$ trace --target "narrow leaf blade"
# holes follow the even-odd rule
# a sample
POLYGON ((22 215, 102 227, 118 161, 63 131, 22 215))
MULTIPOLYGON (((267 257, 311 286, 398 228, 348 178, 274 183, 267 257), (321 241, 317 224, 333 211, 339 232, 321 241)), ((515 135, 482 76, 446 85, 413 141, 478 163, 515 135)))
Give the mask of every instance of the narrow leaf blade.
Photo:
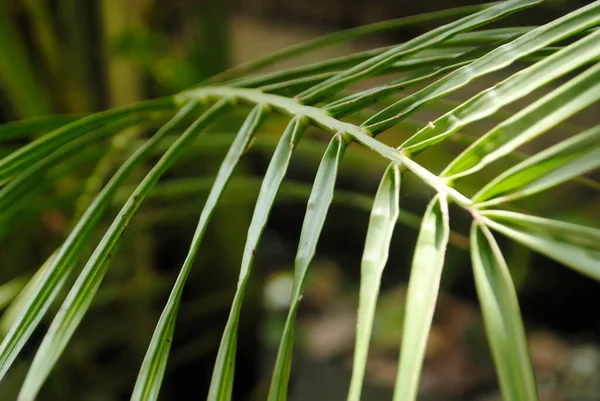
POLYGON ((512 400, 534 401, 538 400, 536 385, 531 364, 528 347, 515 289, 507 266, 500 250, 488 228, 474 221, 471 230, 471 253, 476 287, 481 306, 487 335, 495 364, 503 399, 512 400))
POLYGON ((195 100, 186 104, 176 116, 166 124, 148 141, 137 150, 118 170, 88 208, 69 235, 39 280, 28 298, 22 300, 23 306, 15 321, 0 345, 0 381, 37 326, 58 293, 72 269, 80 251, 87 241, 91 232, 99 220, 118 189, 134 168, 150 154, 154 147, 163 138, 184 118, 191 112, 196 104, 195 100))
POLYGON ((160 318, 141 366, 131 398, 132 401, 148 401, 157 399, 166 367, 175 325, 177 313, 184 287, 209 222, 220 198, 230 179, 240 159, 246 151, 262 121, 265 115, 264 105, 257 105, 250 113, 237 135, 220 167, 203 209, 187 255, 160 318))
POLYGON ((181 135, 145 177, 123 207, 107 231, 83 269, 70 291, 54 319, 35 356, 18 398, 19 401, 33 401, 87 311, 99 287, 109 265, 112 254, 134 214, 157 181, 196 137, 198 133, 210 123, 227 105, 227 101, 223 100, 218 102, 203 114, 181 135))
POLYGON ((63 114, 55 115, 34 118, 1 124, 0 126, 0 141, 12 140, 19 138, 29 138, 52 131, 77 120, 83 117, 83 115, 63 114))
POLYGON ((478 12, 430 31, 416 38, 395 47, 381 54, 359 64, 298 95, 299 99, 305 104, 313 104, 329 96, 334 94, 358 81, 374 74, 392 64, 401 57, 415 53, 428 47, 442 42, 462 32, 466 32, 511 14, 525 8, 533 6, 541 2, 541 0, 509 0, 497 4, 478 12))
POLYGON ((522 244, 570 267, 583 274, 600 281, 600 229, 549 219, 512 212, 496 210, 482 211, 482 215, 486 217, 486 224, 491 228, 522 244))
POLYGON ((407 292, 399 366, 394 393, 394 400, 415 400, 417 396, 421 372, 425 356, 426 347, 433 318, 450 231, 449 226, 448 204, 444 196, 437 195, 430 203, 424 215, 414 255, 407 292))
POLYGON ((221 341, 214 368, 208 396, 209 401, 231 400, 235 362, 235 355, 237 340, 237 331, 243 299, 249 278, 256 250, 267 222, 277 194, 289 167, 293 152, 307 126, 305 119, 296 117, 290 123, 279 141, 264 177, 255 207, 248 232, 242 260, 237 288, 221 341))
POLYGON ((518 164, 496 178, 472 198, 474 202, 487 206, 514 200, 537 193, 577 177, 600 166, 600 126, 596 126, 564 141, 557 144, 518 164))
POLYGON ((0 160, 0 182, 24 170, 31 164, 48 155, 69 141, 94 129, 100 128, 108 123, 118 120, 125 117, 153 111, 158 111, 172 109, 175 105, 173 98, 163 98, 154 100, 141 102, 131 106, 109 110, 84 117, 57 129, 39 138, 0 160))
POLYGON ((60 163, 66 164, 70 162, 69 158, 78 153, 84 148, 88 148, 91 144, 116 133, 127 127, 139 122, 140 118, 126 118, 121 120, 111 123, 90 132, 76 139, 71 141, 36 163, 33 164, 0 189, 0 215, 4 215, 7 211, 10 212, 10 205, 19 202, 22 198, 32 186, 38 185, 41 180, 45 179, 44 175, 48 169, 60 163))
POLYGON ((272 379, 268 399, 270 401, 277 401, 286 399, 291 366, 295 320, 302 294, 306 273, 315 253, 318 241, 329 207, 332 202, 337 174, 344 152, 350 141, 349 137, 337 133, 330 142, 319 167, 307 205, 307 210, 300 236, 300 240, 295 262, 294 280, 289 310, 279 348, 272 379))
POLYGON ((383 176, 373 203, 361 265, 361 273, 357 328, 352 375, 349 390, 348 401, 359 401, 361 394, 375 312, 376 303, 380 287, 381 277, 388 259, 388 254, 394 228, 398 220, 399 210, 400 176, 399 166, 395 164, 390 164, 383 176))
POLYGON ((283 60, 291 58, 304 53, 338 43, 342 43, 353 40, 375 33, 383 32, 424 22, 437 20, 472 13, 493 5, 497 2, 458 7, 444 10, 389 20, 336 32, 300 43, 272 53, 266 56, 234 67, 207 80, 204 84, 220 82, 239 76, 247 75, 249 73, 283 60))
MULTIPOLYGON (((537 137, 558 124, 596 102, 600 99, 600 62, 527 107, 503 122, 487 133, 458 156, 445 170, 442 174, 447 177, 458 178, 478 171, 500 158, 509 154, 517 148, 537 137)), ((596 41, 592 47, 600 54, 596 41)))
MULTIPOLYGON (((480 77, 508 66, 523 57, 542 49, 552 43, 596 25, 600 19, 600 4, 596 2, 540 27, 490 52, 476 61, 458 69, 423 89, 400 100, 369 119, 363 124, 376 134, 394 125, 399 121, 413 114, 427 104, 460 88, 480 77)), ((402 148, 409 148, 437 135, 442 131, 437 130, 433 131, 425 131, 417 133, 403 144, 402 148)))

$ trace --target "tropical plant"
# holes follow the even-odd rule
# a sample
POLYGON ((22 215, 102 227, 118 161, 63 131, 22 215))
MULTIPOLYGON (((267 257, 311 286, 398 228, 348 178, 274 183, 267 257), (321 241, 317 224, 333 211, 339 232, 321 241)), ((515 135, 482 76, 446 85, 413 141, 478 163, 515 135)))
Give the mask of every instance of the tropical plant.
POLYGON ((240 158, 251 148, 263 122, 275 114, 289 118, 262 180, 243 251, 239 279, 221 341, 207 400, 229 400, 232 395, 239 318, 255 254, 294 152, 307 128, 315 126, 331 135, 310 191, 295 261, 293 291, 267 399, 286 400, 291 369, 295 319, 300 306, 306 277, 330 206, 336 194, 336 176, 346 150, 351 146, 362 146, 388 162, 373 201, 363 253, 354 362, 348 400, 360 399, 376 303, 392 236, 398 222, 412 224, 415 216, 403 210, 400 194, 401 177, 409 172, 436 193, 422 217, 410 275, 394 400, 415 400, 447 247, 451 243, 450 209, 471 215, 470 245, 473 273, 502 395, 506 400, 536 400, 538 396, 515 289, 495 231, 592 278, 600 280, 600 229, 529 214, 517 201, 572 180, 588 186, 598 185, 583 176, 600 165, 600 124, 576 133, 569 127, 569 136, 525 158, 515 151, 600 100, 600 29, 600 0, 544 25, 483 29, 484 26, 542 2, 538 0, 511 0, 479 6, 458 8, 351 29, 312 40, 227 71, 181 93, 81 117, 56 116, 1 125, 0 141, 31 138, 27 144, 3 156, 0 162, 0 228, 5 242, 19 237, 18 211, 36 206, 35 200, 68 173, 87 185, 73 187, 87 196, 73 212, 78 218, 67 237, 19 294, 3 318, 10 326, 0 346, 0 379, 5 375, 67 283, 71 285, 35 355, 19 395, 19 401, 34 400, 90 306, 133 217, 144 200, 155 193, 159 180, 210 124, 220 120, 236 121, 242 112, 247 114, 212 183, 186 256, 150 342, 132 393, 131 400, 157 400, 164 376, 183 290, 207 226, 240 158), (307 65, 251 75, 259 69, 327 45, 351 41, 367 35, 425 21, 461 17, 406 42, 307 65), (507 77, 455 106, 399 144, 388 145, 375 137, 396 126, 412 126, 411 115, 480 78, 501 70, 507 71, 507 77), (469 144, 439 174, 417 161, 418 154, 457 138, 469 144), (85 252, 115 196, 125 193, 128 198, 88 258, 85 252), (462 179, 508 159, 513 164, 480 188, 460 184, 462 179), (514 114, 501 114, 500 109, 555 81, 559 83, 514 114), (502 121, 479 136, 469 136, 464 129, 493 114, 502 121), (128 178, 159 153, 160 157, 134 188, 125 186, 128 178), (160 127, 148 140, 132 140, 131 127, 160 127), (111 157, 123 148, 132 152, 110 177, 111 157), (88 260, 73 284, 68 281, 80 257, 88 260), (385 82, 359 89, 353 85, 375 77, 385 82), (108 144, 110 153, 99 152, 97 143, 108 144), (400 78, 390 80, 388 76, 401 72, 400 78))

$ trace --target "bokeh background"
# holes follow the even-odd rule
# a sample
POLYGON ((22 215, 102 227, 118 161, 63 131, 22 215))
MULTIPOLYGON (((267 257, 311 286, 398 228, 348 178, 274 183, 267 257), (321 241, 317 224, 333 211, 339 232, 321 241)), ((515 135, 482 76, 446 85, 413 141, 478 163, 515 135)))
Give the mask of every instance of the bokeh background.
MULTIPOLYGON (((194 85, 227 68, 322 34, 379 21, 478 2, 470 0, 303 0, 1 0, 0 5, 0 121, 6 122, 58 113, 66 118, 174 93, 194 85)), ((39 398, 43 400, 128 400, 141 362, 156 323, 184 257, 211 181, 243 117, 242 113, 212 127, 163 178, 130 227, 94 303, 39 398)), ((299 317, 290 401, 344 400, 350 377, 361 257, 372 198, 386 163, 355 145, 347 153, 340 174, 336 197, 324 229, 299 317)), ((235 288, 245 237, 260 183, 275 144, 287 121, 273 117, 263 127, 253 149, 243 160, 214 217, 188 283, 180 311, 170 359, 160 400, 200 399, 206 395, 216 352, 235 288)), ((600 320, 595 316, 600 294, 600 285, 518 245, 499 237, 517 286, 542 398, 547 401, 600 400, 600 320)), ((240 329, 234 400, 265 400, 278 339, 283 327, 296 247, 311 184, 329 135, 313 129, 299 147, 258 252, 240 329)), ((107 178, 150 130, 138 130, 118 143, 112 142, 78 156, 78 171, 48 171, 48 179, 17 206, 19 213, 13 220, 0 222, 0 337, 5 334, 12 320, 9 304, 61 242, 101 181, 84 188, 83 181, 103 159, 101 177, 107 178)), ((473 284, 465 235, 470 219, 456 211, 452 220, 454 231, 443 278, 442 293, 429 342, 422 386, 422 400, 494 400, 499 398, 473 284)), ((419 222, 410 214, 421 215, 433 193, 408 175, 403 179, 401 205, 406 216, 396 229, 377 314, 363 399, 384 400, 391 398, 401 335, 404 293, 419 222)), ((598 184, 577 182, 531 198, 519 205, 540 215, 599 226, 598 184)), ((506 71, 478 81, 381 136, 382 141, 395 145, 446 110, 525 65, 517 63, 506 71)), ((439 24, 430 22, 314 52, 274 66, 270 70, 312 62, 409 39, 439 24)), ((519 14, 493 26, 541 24, 589 2, 566 0, 555 1, 519 14)), ((0 384, 0 400, 13 400, 49 322, 45 320, 11 373, 0 384)), ((531 152, 576 130, 599 122, 597 107, 580 114, 522 152, 531 152)), ((465 146, 460 140, 437 147, 418 157, 422 163, 437 172, 465 146)), ((470 135, 479 136, 500 118, 522 108, 548 89, 543 89, 468 129, 470 135)), ((90 254, 133 187, 146 170, 140 169, 119 196, 90 244, 90 254)), ((506 167, 506 163, 485 171, 463 185, 471 192, 506 167)), ((0 157, 9 153, 26 142, 13 140, 0 142, 0 157)), ((30 132, 30 140, 43 133, 30 132)), ((59 303, 48 313, 51 319, 59 303)))

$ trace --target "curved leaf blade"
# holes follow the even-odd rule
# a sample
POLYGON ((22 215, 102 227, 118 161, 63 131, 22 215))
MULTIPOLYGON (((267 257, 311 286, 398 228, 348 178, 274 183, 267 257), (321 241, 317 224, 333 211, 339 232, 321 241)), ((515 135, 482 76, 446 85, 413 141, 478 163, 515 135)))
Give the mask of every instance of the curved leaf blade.
POLYGON ((307 270, 315 254, 317 245, 333 196, 338 169, 345 151, 351 140, 348 136, 341 134, 335 134, 326 150, 316 175, 311 194, 308 201, 307 208, 300 236, 299 245, 295 261, 294 279, 289 309, 276 360, 268 398, 269 401, 285 400, 287 397, 288 383, 291 370, 291 365, 295 319, 299 306, 307 270))
POLYGON ((269 215, 280 187, 288 170, 293 152, 307 126, 307 122, 304 118, 294 117, 279 141, 264 177, 248 231, 246 243, 244 249, 237 287, 226 326, 224 330, 214 368, 207 400, 214 401, 225 401, 231 399, 234 375, 236 344, 237 346, 237 331, 243 299, 250 275, 255 253, 267 223, 269 215))
POLYGON ((325 106, 325 109, 334 116, 340 117, 362 109, 381 100, 405 90, 407 88, 438 77, 444 75, 470 63, 490 51, 495 46, 491 45, 479 47, 474 50, 467 52, 445 62, 441 62, 432 67, 416 71, 384 85, 353 94, 333 102, 325 106))
POLYGON ((69 274, 73 268, 79 252, 86 243, 91 232, 97 223, 119 187, 135 167, 150 154, 155 145, 171 131, 196 105, 196 101, 189 101, 173 119, 166 124, 148 141, 137 150, 118 170, 98 195, 77 223, 43 274, 27 299, 23 299, 23 308, 0 345, 0 380, 4 376, 16 357, 27 341, 54 300, 69 274))
POLYGON ((189 250, 160 318, 141 366, 132 395, 131 400, 139 401, 156 400, 158 397, 168 358, 178 310, 185 283, 189 274, 209 222, 220 198, 230 179, 240 159, 247 149, 265 116, 265 110, 263 105, 257 105, 250 113, 237 135, 220 167, 199 219, 189 250))
POLYGON ((272 53, 264 57, 234 67, 214 76, 203 83, 205 85, 212 83, 222 83, 226 80, 252 72, 273 64, 316 49, 361 38, 370 34, 383 32, 424 22, 432 21, 472 13, 493 5, 498 4, 496 2, 482 4, 458 7, 406 17, 389 20, 336 32, 300 43, 272 53))
MULTIPOLYGON (((538 100, 500 124, 483 136, 453 160, 441 175, 454 179, 468 175, 480 170, 498 159, 507 155, 520 146, 528 142, 594 103, 600 99, 600 62, 584 72, 538 100)), ((600 50, 595 42, 594 47, 600 56, 600 50)))
MULTIPOLYGON (((355 65, 378 55, 391 48, 387 47, 372 49, 319 62, 283 70, 235 81, 229 85, 249 88, 258 87, 262 90, 266 91, 266 85, 272 85, 276 84, 280 87, 298 78, 304 78, 318 74, 329 73, 330 75, 325 77, 327 78, 334 76, 342 71, 355 65)), ((430 49, 420 52, 413 57, 395 62, 381 73, 388 73, 409 71, 446 62, 462 52, 471 51, 470 47, 465 48, 461 47, 452 47, 450 48, 430 49)))
POLYGON ((135 124, 141 120, 137 117, 135 118, 126 118, 106 125, 88 133, 66 144, 49 155, 32 165, 0 189, 0 216, 11 211, 9 207, 13 203, 18 202, 27 191, 41 180, 48 169, 59 163, 63 162, 79 152, 84 148, 95 142, 112 135, 131 125, 135 124))
POLYGON ((83 117, 83 115, 60 114, 58 115, 53 115, 28 119, 5 123, 0 125, 0 141, 11 140, 26 137, 31 137, 52 131, 77 120, 83 117))
POLYGON ((418 391, 421 372, 425 356, 426 347, 436 304, 450 231, 449 224, 448 204, 445 196, 437 195, 430 203, 424 215, 414 254, 407 294, 399 365, 394 394, 394 401, 407 400, 416 400, 418 391))
POLYGON ((471 230, 471 253, 476 287, 481 306, 487 335, 495 364, 503 399, 509 400, 538 401, 538 396, 526 338, 515 289, 507 266, 500 250, 492 234, 486 226, 474 221, 471 230))
POLYGON ((172 109, 176 106, 173 98, 162 98, 159 99, 141 102, 131 106, 113 109, 87 116, 54 130, 48 134, 41 137, 0 160, 0 182, 12 176, 21 172, 33 163, 48 155, 71 140, 90 131, 101 127, 107 124, 125 117, 142 113, 172 109))
POLYGON ((485 207, 511 201, 537 193, 579 176, 600 166, 600 126, 596 126, 564 141, 557 144, 522 162, 505 172, 492 181, 473 197, 473 201, 480 207, 485 207))
POLYGON ((533 6, 541 2, 541 0, 509 0, 497 4, 478 12, 448 24, 441 26, 407 42, 399 45, 381 54, 363 62, 333 77, 298 95, 298 99, 304 104, 313 104, 383 69, 392 64, 401 57, 418 52, 426 48, 442 42, 460 33, 465 32, 499 19, 523 9, 533 6))
MULTIPOLYGON (((596 25, 600 20, 600 4, 596 2, 533 30, 526 34, 492 51, 472 63, 460 68, 425 88, 400 100, 369 119, 362 124, 374 133, 378 133, 393 126, 399 121, 414 113, 430 102, 448 94, 464 86, 477 78, 511 65, 517 60, 543 48, 555 42, 596 25)), ((408 139, 401 147, 409 148, 439 134, 440 131, 423 131, 408 139)))
POLYGON ((67 296, 37 351, 18 398, 19 401, 30 401, 34 400, 41 387, 84 316, 94 297, 106 272, 114 251, 120 239, 133 216, 154 185, 159 179, 196 137, 198 133, 217 117, 227 104, 227 100, 221 100, 200 116, 173 144, 144 178, 118 214, 89 259, 67 296))
POLYGON ((359 401, 361 394, 375 312, 377 298, 379 293, 381 277, 388 259, 388 254, 393 232, 398 220, 399 213, 400 187, 401 180, 399 166, 393 163, 388 166, 380 183, 377 193, 373 202, 361 265, 361 275, 359 295, 358 317, 356 333, 356 338, 352 374, 348 397, 348 401, 359 401))
POLYGON ((486 219, 486 224, 492 229, 577 271, 596 280, 600 281, 600 229, 513 212, 497 210, 490 210, 480 212, 486 219))

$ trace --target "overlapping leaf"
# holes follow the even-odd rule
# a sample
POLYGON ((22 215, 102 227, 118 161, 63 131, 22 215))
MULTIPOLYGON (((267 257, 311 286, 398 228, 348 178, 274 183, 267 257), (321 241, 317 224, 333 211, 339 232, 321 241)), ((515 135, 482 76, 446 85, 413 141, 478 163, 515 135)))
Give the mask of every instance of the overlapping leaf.
POLYGON ((205 127, 227 106, 227 100, 222 100, 203 113, 178 139, 169 149, 140 183, 109 228, 101 241, 88 261, 71 289, 52 323, 37 352, 19 395, 19 401, 28 401, 34 399, 89 307, 99 287, 110 262, 113 253, 134 214, 159 178, 205 127))
MULTIPOLYGON (((535 29, 500 47, 486 55, 446 76, 425 88, 413 94, 402 99, 364 122, 363 126, 368 127, 371 132, 378 133, 392 126, 402 119, 414 113, 431 101, 446 95, 462 87, 477 78, 508 66, 517 60, 562 39, 591 27, 600 22, 600 2, 595 2, 590 5, 535 29)), ((401 147, 408 148, 419 146, 422 143, 436 137, 445 131, 435 125, 428 130, 423 130, 407 140, 401 147)), ((562 75, 563 62, 577 62, 577 60, 563 60, 550 73, 555 76, 562 75)), ((497 107, 501 98, 489 103, 485 107, 497 107)), ((593 47, 594 42, 589 39, 588 46, 593 47)), ((594 58, 590 56, 585 58, 588 62, 594 58)), ((553 54, 554 60, 562 55, 553 54)), ((517 79, 521 79, 522 75, 516 74, 517 79)), ((486 110, 479 110, 480 114, 486 110)), ((533 84, 539 81, 533 80, 533 84)))
POLYGON ((307 271, 310 264, 315 254, 317 245, 323 225, 333 197, 338 168, 350 139, 342 134, 337 134, 331 141, 324 155, 316 175, 312 191, 308 201, 306 213, 301 231, 299 244, 295 262, 294 279, 289 310, 279 348, 268 398, 269 401, 277 401, 286 399, 291 368, 295 322, 296 315, 299 307, 307 271))
MULTIPOLYGON (((600 62, 584 72, 503 122, 487 133, 462 153, 441 173, 445 176, 456 178, 467 175, 480 170, 496 160, 509 154, 520 146, 530 141, 570 117, 600 100, 600 62)), ((593 48, 599 49, 594 42, 593 48)))
POLYGON ((437 195, 430 203, 424 215, 413 259, 407 293, 399 365, 394 394, 394 400, 399 401, 416 399, 419 386, 420 375, 425 357, 425 353, 437 298, 450 230, 449 225, 448 206, 445 196, 437 195))
POLYGON ((510 400, 534 401, 538 399, 536 386, 517 298, 509 271, 501 252, 492 235, 486 227, 474 220, 471 231, 471 253, 476 287, 482 311, 487 334, 495 364, 503 399, 510 400))
POLYGON ((85 134, 90 131, 101 127, 128 116, 137 115, 151 111, 162 111, 171 109, 175 106, 172 98, 165 98, 141 102, 131 106, 109 110, 84 117, 73 122, 56 129, 48 134, 41 137, 6 157, 0 160, 0 182, 22 171, 32 164, 40 160, 71 140, 85 134))
POLYGON ((242 260, 237 288, 218 352, 208 397, 210 401, 226 401, 231 399, 234 375, 235 359, 235 353, 237 341, 237 333, 242 303, 257 248, 266 225, 277 194, 287 172, 295 146, 297 145, 306 127, 306 119, 297 117, 289 123, 276 148, 262 183, 248 232, 242 260))
POLYGON ((362 386, 365 371, 377 298, 379 293, 381 277, 387 261, 392 236, 399 214, 400 177, 399 166, 391 163, 385 172, 374 200, 369 223, 361 265, 361 276, 359 297, 358 318, 352 375, 348 397, 348 401, 360 401, 362 386))
POLYGON ((600 126, 596 126, 543 151, 508 170, 492 181, 473 197, 474 202, 479 203, 480 207, 485 207, 521 198, 542 191, 579 176, 600 166, 600 126))
POLYGON ((588 276, 600 281, 600 229, 518 213, 506 211, 489 210, 481 213, 489 219, 486 223, 491 228, 519 242, 588 276))
MULTIPOLYGON (((410 278, 399 367, 394 400, 415 399, 447 244, 451 242, 447 199, 472 213, 471 249, 476 283, 503 396, 510 400, 537 400, 536 391, 515 291, 502 254, 488 228, 600 280, 600 230, 512 212, 482 209, 544 190, 596 168, 600 163, 600 128, 595 127, 547 149, 499 175, 470 200, 450 185, 451 179, 477 171, 597 101, 600 96, 600 64, 595 65, 515 115, 508 118, 466 150, 438 177, 410 157, 563 75, 598 61, 600 30, 591 28, 600 24, 600 0, 541 27, 504 28, 472 32, 476 28, 538 3, 542 0, 508 0, 458 20, 401 44, 228 82, 228 86, 205 86, 163 99, 95 114, 71 122, 67 116, 63 127, 53 118, 0 127, 0 141, 52 129, 51 133, 0 159, 0 206, 12 205, 48 169, 130 119, 168 113, 177 105, 192 101, 124 164, 97 197, 63 245, 31 283, 9 318, 16 320, 0 347, 0 379, 6 372, 60 290, 97 222, 131 169, 147 156, 174 126, 192 111, 197 100, 217 99, 217 103, 169 146, 167 152, 135 189, 87 263, 44 338, 20 394, 20 401, 33 400, 91 303, 127 225, 162 173, 187 149, 198 132, 231 100, 256 105, 229 150, 211 189, 187 255, 151 340, 131 399, 157 400, 165 369, 182 291, 207 225, 238 160, 245 151, 264 114, 273 109, 293 118, 279 142, 262 183, 245 245, 237 289, 219 349, 208 399, 228 401, 232 398, 238 322, 254 256, 277 194, 287 188, 283 181, 296 145, 308 124, 319 126, 334 135, 322 159, 310 195, 304 186, 288 183, 291 194, 308 202, 297 253, 290 306, 274 370, 268 400, 286 400, 291 367, 295 322, 305 281, 334 193, 343 195, 341 201, 368 207, 366 198, 335 190, 336 176, 347 145, 353 140, 392 162, 384 176, 373 204, 363 259, 354 370, 348 400, 360 399, 376 299, 396 220, 415 224, 414 218, 399 212, 400 164, 437 192, 423 218, 410 278), (474 80, 520 60, 537 62, 462 104, 418 132, 398 149, 372 138, 434 100, 453 92, 474 80), (360 127, 339 119, 397 94, 407 86, 430 82, 446 74, 443 78, 373 115, 360 127), (341 97, 338 92, 366 78, 394 72, 410 72, 393 82, 341 97), (564 39, 584 37, 563 48, 548 46, 564 39), (325 106, 312 107, 322 101, 325 106)), ((299 45, 219 75, 212 82, 246 73, 313 49, 416 22, 458 15, 484 7, 475 6, 397 20, 345 31, 299 45)), ((165 182, 155 194, 169 200, 202 187, 208 190, 211 181, 203 177, 165 182)), ((256 180, 234 182, 243 189, 258 187, 256 180)))
POLYGON ((0 345, 0 380, 6 373, 8 369, 37 326, 58 293, 72 269, 79 253, 89 237, 89 235, 99 220, 118 188, 136 166, 149 155, 152 148, 195 108, 195 102, 190 102, 150 140, 142 146, 124 163, 94 200, 69 235, 41 277, 28 298, 23 300, 23 306, 16 320, 0 345))
MULTIPOLYGON (((203 209, 187 255, 156 328, 139 373, 131 400, 157 400, 168 357, 175 325, 176 317, 184 287, 210 219, 224 190, 228 183, 239 160, 246 151, 262 121, 265 116, 264 106, 258 105, 252 111, 244 123, 229 150, 218 172, 203 209)), ((227 371, 226 367, 220 366, 221 371, 227 371)))
POLYGON ((286 48, 263 57, 232 68, 207 80, 204 84, 220 82, 258 70, 263 67, 272 65, 277 62, 284 60, 327 46, 340 43, 346 43, 350 41, 358 39, 371 34, 384 32, 402 27, 413 25, 429 21, 439 20, 451 17, 468 14, 488 7, 498 3, 496 2, 477 5, 458 7, 444 10, 379 22, 342 31, 333 33, 303 42, 286 48))
POLYGON ((330 96, 351 85, 386 68, 402 57, 415 53, 451 38, 460 33, 469 31, 528 7, 534 6, 542 0, 508 0, 494 5, 479 12, 432 30, 414 39, 393 48, 381 54, 351 68, 296 96, 303 104, 313 104, 330 96))

